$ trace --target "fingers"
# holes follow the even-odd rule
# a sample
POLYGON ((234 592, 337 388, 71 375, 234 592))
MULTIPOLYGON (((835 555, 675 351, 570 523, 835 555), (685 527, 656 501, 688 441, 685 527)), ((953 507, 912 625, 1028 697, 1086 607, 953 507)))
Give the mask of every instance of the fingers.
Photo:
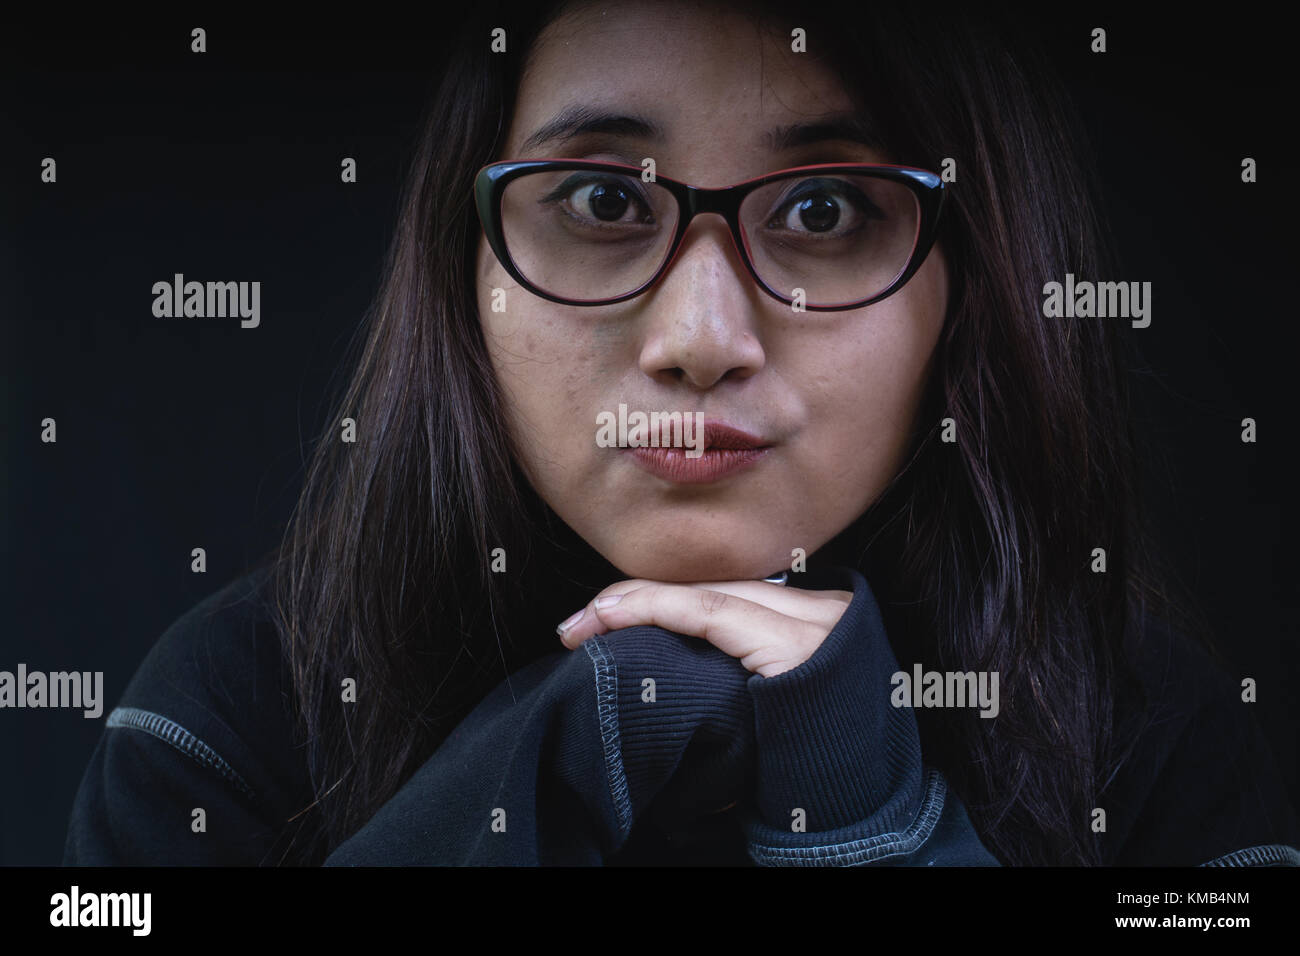
POLYGON ((637 625, 649 625, 705 640, 739 661, 750 671, 770 678, 797 666, 810 657, 839 621, 854 596, 850 592, 835 590, 804 590, 770 582, 749 580, 693 583, 672 583, 630 578, 607 587, 586 606, 556 628, 564 645, 571 650, 594 635, 637 625))
POLYGON ((588 616, 564 636, 564 644, 575 647, 593 634, 641 624, 651 625, 705 640, 741 662, 747 669, 754 670, 777 659, 806 657, 805 649, 815 648, 830 627, 786 615, 765 605, 725 591, 680 584, 648 582, 641 586, 618 594, 604 595, 593 602, 588 616), (618 598, 601 606, 600 602, 618 598))
POLYGON ((575 647, 588 637, 595 633, 605 633, 594 613, 594 603, 603 597, 625 594, 635 589, 655 583, 644 579, 629 579, 617 582, 601 591, 583 608, 559 624, 556 629, 566 647, 575 647))
POLYGON ((833 625, 842 615, 845 608, 852 600, 852 592, 833 590, 819 591, 803 590, 784 585, 777 585, 756 581, 733 581, 729 582, 709 582, 690 585, 693 587, 723 592, 763 605, 788 616, 820 624, 833 625))
MULTIPOLYGON (((852 592, 836 590, 811 591, 754 581, 730 581, 667 586, 708 590, 731 595, 762 605, 789 617, 818 624, 828 630, 837 622, 852 599, 852 592)), ((600 614, 594 604, 609 597, 625 595, 637 589, 664 583, 640 579, 630 579, 615 583, 601 591, 588 605, 557 627, 557 631, 566 647, 575 647, 588 637, 627 625, 610 625, 606 616, 600 614)))

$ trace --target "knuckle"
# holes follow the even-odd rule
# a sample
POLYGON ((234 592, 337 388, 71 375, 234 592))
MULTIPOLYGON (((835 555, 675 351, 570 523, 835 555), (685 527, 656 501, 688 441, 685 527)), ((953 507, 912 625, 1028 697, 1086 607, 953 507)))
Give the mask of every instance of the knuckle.
POLYGON ((713 615, 720 611, 728 604, 730 596, 724 593, 716 591, 705 590, 700 593, 700 604, 702 609, 706 615, 713 615))

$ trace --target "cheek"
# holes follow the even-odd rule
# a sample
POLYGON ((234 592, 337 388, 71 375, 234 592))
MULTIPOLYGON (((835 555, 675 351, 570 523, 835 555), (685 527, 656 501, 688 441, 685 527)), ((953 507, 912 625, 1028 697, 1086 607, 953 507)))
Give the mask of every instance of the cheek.
POLYGON ((896 337, 890 331, 872 339, 870 348, 861 353, 861 361, 847 370, 850 376, 841 392, 835 414, 836 419, 847 422, 844 441, 836 442, 835 452, 846 457, 857 456, 859 469, 871 473, 891 473, 907 437, 923 383, 923 372, 926 356, 909 336, 896 337))
POLYGON ((525 471, 539 484, 553 484, 562 465, 565 472, 585 460, 584 455, 594 449, 597 367, 591 356, 598 354, 593 343, 583 341, 581 323, 575 323, 566 307, 546 302, 523 291, 510 279, 488 249, 486 257, 480 252, 477 296, 480 320, 488 355, 504 401, 508 427, 522 458, 525 471))
POLYGON ((905 298, 901 293, 863 317, 863 321, 838 338, 836 348, 821 351, 815 374, 809 377, 818 384, 810 391, 809 420, 815 422, 816 452, 808 455, 827 479, 829 493, 846 496, 863 509, 874 500, 903 465, 925 388, 946 305, 945 297, 919 283, 915 295, 905 298))

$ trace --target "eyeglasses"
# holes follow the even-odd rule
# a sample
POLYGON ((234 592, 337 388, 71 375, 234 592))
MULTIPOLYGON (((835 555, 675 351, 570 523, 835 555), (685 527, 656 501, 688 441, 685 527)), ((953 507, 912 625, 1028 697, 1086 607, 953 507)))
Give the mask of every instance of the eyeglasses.
POLYGON ((815 312, 854 309, 879 301, 901 288, 920 267, 933 244, 946 191, 938 174, 916 168, 875 164, 820 164, 777 171, 728 187, 707 189, 644 173, 640 166, 581 160, 531 160, 491 163, 479 171, 474 188, 477 211, 489 245, 507 273, 530 292, 550 301, 577 306, 607 305, 633 298, 651 288, 670 266, 692 219, 701 213, 718 213, 726 220, 740 257, 759 286, 774 299, 815 312))

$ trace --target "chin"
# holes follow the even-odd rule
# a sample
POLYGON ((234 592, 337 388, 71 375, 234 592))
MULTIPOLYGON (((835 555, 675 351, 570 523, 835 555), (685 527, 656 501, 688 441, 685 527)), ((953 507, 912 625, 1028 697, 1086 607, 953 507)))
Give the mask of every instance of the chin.
POLYGON ((693 583, 710 581, 757 580, 788 569, 790 561, 788 553, 775 548, 763 553, 738 546, 734 551, 721 552, 707 547, 695 548, 681 547, 628 554, 606 555, 607 559, 627 577, 677 583, 693 583))

